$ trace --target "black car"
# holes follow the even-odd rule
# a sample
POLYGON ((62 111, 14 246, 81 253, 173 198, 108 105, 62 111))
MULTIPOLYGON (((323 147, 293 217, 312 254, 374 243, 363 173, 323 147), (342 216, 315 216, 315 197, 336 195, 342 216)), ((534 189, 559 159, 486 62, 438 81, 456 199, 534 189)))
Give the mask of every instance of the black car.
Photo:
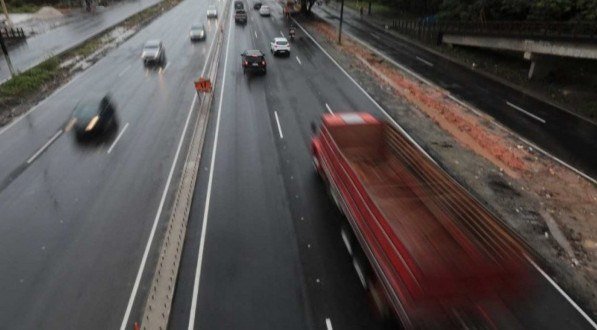
POLYGON ((116 112, 114 103, 109 95, 105 95, 104 97, 92 98, 80 101, 75 107, 72 116, 73 127, 77 138, 82 139, 86 137, 96 136, 100 133, 103 133, 116 124, 116 112))
POLYGON ((244 5, 242 1, 240 0, 238 0, 234 2, 234 9, 236 10, 240 10, 244 9, 244 5))
POLYGON ((235 11, 235 15, 234 16, 236 25, 237 24, 246 24, 247 22, 247 14, 244 10, 240 9, 235 11))
POLYGON ((245 74, 248 72, 259 72, 265 74, 267 69, 266 65, 265 56, 260 50, 247 50, 241 54, 242 60, 243 73, 245 74))
POLYGON ((261 8, 262 4, 263 3, 259 1, 255 1, 253 4, 253 9, 258 10, 261 8))

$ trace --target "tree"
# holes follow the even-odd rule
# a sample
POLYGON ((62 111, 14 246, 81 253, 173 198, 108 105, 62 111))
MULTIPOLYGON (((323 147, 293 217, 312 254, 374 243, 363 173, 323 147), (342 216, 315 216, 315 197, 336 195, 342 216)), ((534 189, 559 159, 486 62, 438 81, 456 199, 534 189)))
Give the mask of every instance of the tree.
POLYGON ((538 0, 533 2, 530 8, 530 12, 527 18, 531 20, 539 20, 546 21, 555 20, 559 21, 566 20, 570 19, 574 14, 575 0, 538 0))

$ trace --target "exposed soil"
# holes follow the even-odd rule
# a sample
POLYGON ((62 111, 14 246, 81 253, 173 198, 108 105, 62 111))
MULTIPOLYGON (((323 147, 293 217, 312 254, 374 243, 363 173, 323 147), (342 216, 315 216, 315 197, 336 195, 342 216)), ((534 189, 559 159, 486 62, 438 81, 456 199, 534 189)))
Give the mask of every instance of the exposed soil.
POLYGON ((597 218, 597 186, 527 145, 512 132, 499 125, 490 117, 454 101, 448 97, 446 91, 422 83, 345 36, 341 47, 336 43, 337 31, 322 20, 314 19, 303 19, 306 27, 322 45, 388 112, 449 173, 480 200, 529 245, 541 264, 563 288, 593 316, 597 314, 597 227, 594 222, 597 218))

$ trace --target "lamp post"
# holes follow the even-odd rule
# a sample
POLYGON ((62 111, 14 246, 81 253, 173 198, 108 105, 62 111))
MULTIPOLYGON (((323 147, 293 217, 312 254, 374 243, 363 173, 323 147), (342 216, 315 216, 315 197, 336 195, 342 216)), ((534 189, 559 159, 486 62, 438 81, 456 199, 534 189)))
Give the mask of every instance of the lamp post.
POLYGON ((0 1, 2 8, 4 14, 6 18, 6 22, 9 27, 12 26, 12 23, 9 16, 6 4, 5 5, 5 0, 0 0, 0 1))
POLYGON ((341 44, 342 26, 343 20, 343 16, 344 0, 342 0, 341 3, 340 16, 339 31, 338 40, 338 44, 341 44))

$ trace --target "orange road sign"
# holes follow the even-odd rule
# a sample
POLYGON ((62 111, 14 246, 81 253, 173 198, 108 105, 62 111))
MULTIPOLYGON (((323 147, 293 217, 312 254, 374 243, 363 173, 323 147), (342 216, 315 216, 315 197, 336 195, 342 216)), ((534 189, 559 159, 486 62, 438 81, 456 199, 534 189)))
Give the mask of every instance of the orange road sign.
POLYGON ((202 77, 198 79, 198 80, 194 82, 196 91, 199 92, 206 93, 211 92, 212 88, 212 84, 210 80, 202 77))

